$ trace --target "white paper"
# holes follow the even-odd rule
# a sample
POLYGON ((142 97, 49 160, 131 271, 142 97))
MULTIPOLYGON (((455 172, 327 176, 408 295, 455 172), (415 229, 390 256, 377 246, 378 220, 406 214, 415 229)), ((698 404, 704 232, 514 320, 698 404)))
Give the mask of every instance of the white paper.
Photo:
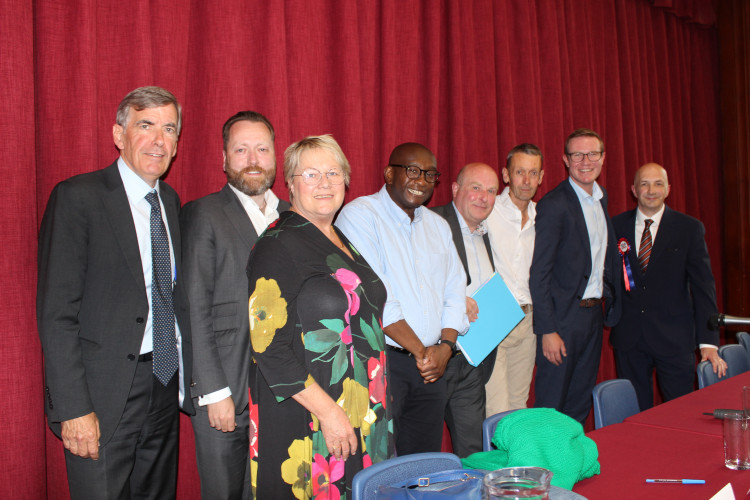
POLYGON ((715 494, 710 500, 735 500, 735 497, 731 483, 727 483, 724 487, 715 494))

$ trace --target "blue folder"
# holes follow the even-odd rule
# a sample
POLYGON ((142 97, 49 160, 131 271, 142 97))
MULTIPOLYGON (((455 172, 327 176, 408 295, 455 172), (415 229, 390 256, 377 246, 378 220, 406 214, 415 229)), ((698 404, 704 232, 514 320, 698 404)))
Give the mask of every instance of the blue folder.
POLYGON ((494 273, 472 296, 478 305, 479 311, 478 319, 470 325, 470 328, 466 334, 458 337, 457 344, 470 364, 476 367, 495 349, 525 316, 523 311, 503 280, 498 273, 494 273))

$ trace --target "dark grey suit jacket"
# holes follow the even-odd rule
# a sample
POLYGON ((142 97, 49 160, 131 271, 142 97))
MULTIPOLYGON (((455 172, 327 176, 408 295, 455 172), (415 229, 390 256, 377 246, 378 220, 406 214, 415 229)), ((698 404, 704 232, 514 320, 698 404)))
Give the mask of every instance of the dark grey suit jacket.
MULTIPOLYGON (((60 422, 95 412, 99 420, 102 446, 109 440, 123 412, 135 372, 149 309, 136 231, 124 186, 116 162, 105 169, 73 177, 58 184, 51 194, 41 225, 38 258, 37 321, 45 359, 45 407, 50 427, 59 436, 60 422)), ((175 312, 182 337, 185 379, 190 381, 192 350, 187 310, 177 305, 183 293, 180 256, 179 197, 171 187, 160 181, 160 191, 176 260, 175 312)), ((182 408, 192 413, 192 403, 187 396, 182 408)))
MULTIPOLYGON (((183 239, 184 274, 190 308, 190 315, 194 346, 192 397, 204 396, 228 386, 231 390, 236 412, 240 413, 248 406, 248 379, 250 367, 250 349, 248 307, 248 282, 246 270, 249 255, 258 235, 239 199, 229 186, 225 185, 222 190, 186 204, 180 216, 183 239)), ((278 209, 280 213, 290 208, 288 203, 280 199, 278 209)))
MULTIPOLYGON (((456 209, 452 202, 445 205, 431 208, 432 210, 442 216, 448 223, 451 229, 454 243, 462 263, 464 267, 467 278, 467 287, 471 282, 471 278, 468 267, 467 256, 462 233, 456 209)), ((482 371, 483 380, 486 383, 491 376, 494 366, 496 355, 496 348, 480 363, 479 367, 482 371)), ((483 235, 484 242, 493 270, 495 270, 493 254, 488 234, 483 235)))
MULTIPOLYGON (((533 321, 535 334, 559 333, 564 340, 575 320, 575 312, 586 288, 592 268, 592 259, 587 228, 580 202, 569 180, 565 180, 544 196, 537 205, 535 246, 530 273, 529 285, 533 304, 533 321)), ((604 323, 609 327, 619 320, 620 308, 617 298, 622 273, 617 266, 617 244, 612 223, 607 211, 607 195, 603 188, 604 196, 600 201, 606 220, 608 235, 605 259, 603 298, 606 304, 604 323)))

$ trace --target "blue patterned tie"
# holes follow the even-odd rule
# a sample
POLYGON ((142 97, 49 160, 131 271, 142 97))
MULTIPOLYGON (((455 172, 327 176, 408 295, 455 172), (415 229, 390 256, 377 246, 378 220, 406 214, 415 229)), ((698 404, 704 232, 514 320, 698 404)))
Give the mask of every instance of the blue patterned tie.
POLYGON ((145 197, 151 206, 150 222, 152 255, 152 283, 151 292, 153 347, 153 370, 155 375, 164 386, 168 384, 178 367, 179 362, 176 345, 175 320, 172 296, 172 270, 168 238, 162 218, 158 194, 153 190, 145 197))

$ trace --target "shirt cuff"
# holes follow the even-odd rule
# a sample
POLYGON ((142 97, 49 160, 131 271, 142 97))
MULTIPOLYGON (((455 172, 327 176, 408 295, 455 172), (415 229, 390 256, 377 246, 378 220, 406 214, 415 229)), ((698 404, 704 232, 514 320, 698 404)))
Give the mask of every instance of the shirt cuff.
POLYGON ((223 400, 232 395, 231 389, 228 387, 213 392, 203 396, 198 396, 198 405, 201 406, 207 406, 205 405, 216 403, 223 400))
POLYGON ((700 349, 705 348, 710 348, 717 349, 719 348, 715 345, 709 344, 702 344, 704 343, 698 345, 700 349))

